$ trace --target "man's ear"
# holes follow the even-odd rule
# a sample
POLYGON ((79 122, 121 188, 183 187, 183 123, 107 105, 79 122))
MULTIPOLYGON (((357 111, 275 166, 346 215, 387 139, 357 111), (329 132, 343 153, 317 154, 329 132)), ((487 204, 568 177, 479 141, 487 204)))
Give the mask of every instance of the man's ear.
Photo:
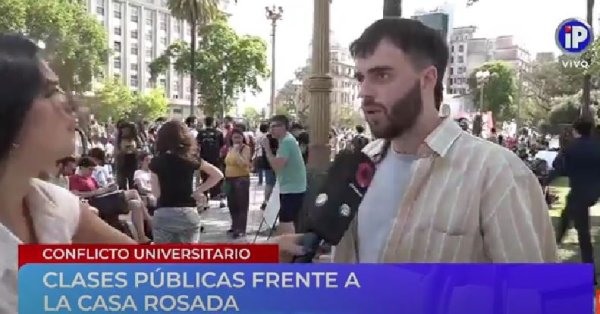
POLYGON ((421 89, 425 89, 429 88, 433 90, 435 87, 437 83, 438 77, 438 73, 436 68, 432 65, 429 66, 422 71, 423 75, 421 79, 421 89))

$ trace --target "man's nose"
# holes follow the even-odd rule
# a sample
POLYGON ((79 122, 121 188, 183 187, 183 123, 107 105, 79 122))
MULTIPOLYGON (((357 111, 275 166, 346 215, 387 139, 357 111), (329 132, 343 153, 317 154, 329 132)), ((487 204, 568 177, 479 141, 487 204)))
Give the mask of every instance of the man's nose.
POLYGON ((364 81, 359 84, 359 86, 358 97, 363 99, 368 98, 374 98, 375 96, 375 92, 371 84, 370 84, 366 81, 364 81))

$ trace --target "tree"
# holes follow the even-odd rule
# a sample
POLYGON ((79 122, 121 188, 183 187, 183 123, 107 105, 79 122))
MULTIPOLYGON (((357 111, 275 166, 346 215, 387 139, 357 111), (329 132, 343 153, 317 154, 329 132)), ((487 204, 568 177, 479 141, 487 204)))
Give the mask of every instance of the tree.
POLYGON ((173 16, 181 20, 187 21, 190 25, 191 31, 191 42, 189 58, 189 73, 191 78, 190 91, 191 96, 190 101, 190 108, 193 116, 195 113, 195 106, 197 98, 195 79, 196 69, 196 60, 198 27, 209 23, 220 15, 219 6, 219 0, 168 0, 168 6, 170 11, 173 16))
POLYGON ((129 88, 118 79, 114 78, 112 79, 106 79, 95 92, 98 104, 94 111, 95 115, 99 121, 107 121, 111 118, 115 121, 121 119, 126 118, 133 109, 134 96, 129 88))
MULTIPOLYGON (((253 36, 240 36, 229 26, 225 17, 222 17, 200 29, 201 38, 198 45, 198 51, 203 52, 196 57, 195 78, 199 86, 202 99, 204 115, 221 116, 233 107, 235 98, 239 93, 260 91, 259 81, 268 76, 268 70, 266 54, 266 44, 261 38, 253 36)), ((189 63, 190 47, 186 42, 177 42, 168 47, 164 54, 150 64, 152 78, 156 79, 157 75, 164 72, 173 64, 176 71, 183 73, 189 73, 191 67, 189 63)))
POLYGON ((23 0, 27 9, 27 14, 24 32, 33 40, 40 41, 45 44, 44 54, 53 69, 59 77, 61 86, 64 90, 79 93, 90 90, 93 78, 101 76, 109 56, 108 39, 104 26, 100 25, 95 17, 89 14, 81 1, 61 0, 23 0))
POLYGON ((577 95, 569 95, 567 96, 558 97, 553 100, 554 104, 550 112, 548 118, 549 125, 570 124, 574 122, 580 115, 579 102, 577 95))
POLYGON ((143 120, 153 120, 164 115, 168 112, 169 104, 168 100, 163 89, 151 89, 142 94, 137 94, 134 96, 133 105, 130 112, 128 113, 128 117, 132 120, 138 121, 143 120))
POLYGON ((260 113, 253 107, 246 107, 242 115, 243 119, 249 123, 250 125, 255 126, 259 124, 261 122, 262 118, 260 113))
POLYGON ((476 73, 480 71, 487 71, 491 74, 483 87, 483 110, 492 112, 495 120, 508 120, 515 117, 515 110, 513 100, 516 93, 515 74, 508 64, 495 61, 483 65, 472 73, 468 80, 469 85, 474 94, 474 99, 480 109, 482 108, 480 93, 482 89, 476 78, 476 73))
POLYGON ((24 0, 2 0, 0 3, 0 12, 3 12, 0 16, 0 31, 5 32, 9 31, 16 32, 21 32, 26 30, 27 11, 28 5, 24 0))
POLYGON ((113 120, 125 119, 134 121, 149 120, 163 116, 167 113, 169 104, 164 92, 162 89, 152 89, 143 94, 133 91, 127 86, 123 84, 121 80, 115 78, 105 80, 95 92, 97 103, 93 110, 99 121, 108 121, 109 118, 113 120))

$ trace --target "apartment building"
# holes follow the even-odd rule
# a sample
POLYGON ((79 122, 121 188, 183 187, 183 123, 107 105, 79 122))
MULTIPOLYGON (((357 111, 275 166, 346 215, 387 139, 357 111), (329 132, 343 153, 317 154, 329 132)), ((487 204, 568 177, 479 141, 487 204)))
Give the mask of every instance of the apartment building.
POLYGON ((86 0, 89 12, 97 16, 98 20, 107 29, 109 45, 113 52, 110 56, 106 72, 108 76, 119 78, 133 90, 141 92, 156 87, 163 87, 170 102, 170 115, 182 117, 190 115, 189 103, 191 98, 189 77, 179 74, 172 69, 157 78, 156 82, 151 81, 149 64, 164 52, 169 45, 179 40, 191 41, 191 27, 187 23, 172 17, 167 7, 167 0, 86 0))

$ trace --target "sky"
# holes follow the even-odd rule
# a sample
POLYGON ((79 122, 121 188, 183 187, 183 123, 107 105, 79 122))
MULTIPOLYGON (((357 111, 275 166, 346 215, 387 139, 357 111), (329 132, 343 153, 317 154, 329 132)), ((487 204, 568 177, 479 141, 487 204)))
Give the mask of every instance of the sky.
MULTIPOLYGON (((550 51, 558 53, 555 42, 555 29, 566 18, 586 18, 586 0, 483 0, 471 7, 466 7, 466 0, 403 0, 403 17, 410 17, 418 9, 429 11, 446 3, 452 8, 451 27, 468 26, 472 25, 478 28, 475 37, 491 38, 503 35, 514 35, 516 43, 533 53, 550 51)), ((294 71, 305 64, 310 55, 309 47, 312 36, 313 14, 313 0, 239 0, 237 4, 232 4, 230 8, 232 15, 230 22, 232 26, 238 33, 258 36, 267 41, 269 49, 267 53, 271 63, 271 26, 265 15, 265 7, 274 5, 283 7, 283 19, 278 21, 276 47, 276 89, 281 88, 287 80, 294 78, 294 71)), ((331 25, 332 35, 331 42, 338 42, 345 46, 360 35, 367 26, 382 16, 383 0, 333 0, 331 8, 331 25)), ((262 85, 262 91, 256 95, 245 95, 240 98, 238 105, 241 113, 247 105, 259 109, 267 106, 270 95, 270 82, 268 78, 262 85)), ((594 14, 596 21, 593 26, 596 30, 600 11, 597 4, 594 14)))

